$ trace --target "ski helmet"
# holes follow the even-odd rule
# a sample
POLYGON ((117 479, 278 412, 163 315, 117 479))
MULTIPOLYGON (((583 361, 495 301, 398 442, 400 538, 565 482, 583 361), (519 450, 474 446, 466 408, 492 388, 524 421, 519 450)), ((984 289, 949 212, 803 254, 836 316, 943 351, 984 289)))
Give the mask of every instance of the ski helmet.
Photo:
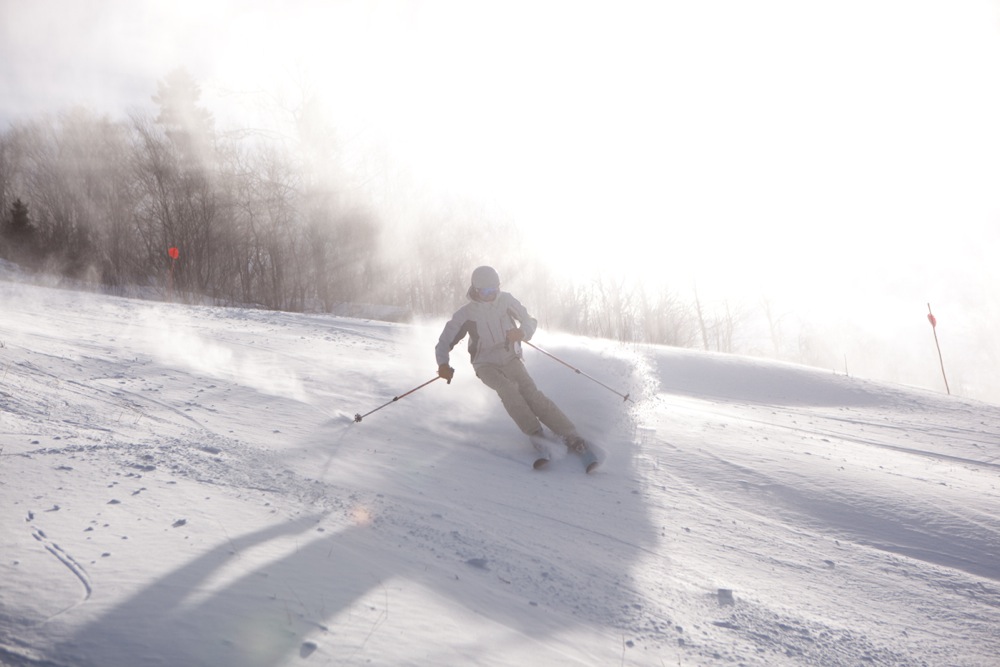
POLYGON ((472 285, 475 289, 492 288, 499 288, 500 284, 500 278, 496 270, 489 266, 480 266, 473 271, 471 279, 472 285))

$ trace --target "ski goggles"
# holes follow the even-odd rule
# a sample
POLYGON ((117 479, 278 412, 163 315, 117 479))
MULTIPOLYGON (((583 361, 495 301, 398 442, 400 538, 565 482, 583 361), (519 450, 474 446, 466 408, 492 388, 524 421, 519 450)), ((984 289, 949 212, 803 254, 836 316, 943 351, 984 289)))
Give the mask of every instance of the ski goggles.
POLYGON ((477 290, 479 295, 484 298, 488 298, 496 296, 499 292, 499 287, 486 287, 484 288, 478 288, 477 290))

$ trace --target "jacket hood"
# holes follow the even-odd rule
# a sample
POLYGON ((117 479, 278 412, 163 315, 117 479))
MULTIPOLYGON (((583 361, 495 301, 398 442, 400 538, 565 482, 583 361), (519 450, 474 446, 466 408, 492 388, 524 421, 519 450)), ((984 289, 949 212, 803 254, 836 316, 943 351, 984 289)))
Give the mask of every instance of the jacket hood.
POLYGON ((471 278, 471 285, 476 288, 499 288, 500 284, 500 278, 498 273, 492 266, 479 266, 473 272, 471 278))

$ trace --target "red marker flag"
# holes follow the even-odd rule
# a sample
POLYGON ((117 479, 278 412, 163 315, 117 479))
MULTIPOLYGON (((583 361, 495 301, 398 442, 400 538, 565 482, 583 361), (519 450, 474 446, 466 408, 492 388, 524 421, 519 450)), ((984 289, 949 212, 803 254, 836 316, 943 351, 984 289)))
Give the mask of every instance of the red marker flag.
POLYGON ((939 358, 943 378, 947 393, 950 395, 950 388, 947 379, 939 342, 936 330, 936 326, 937 322, 935 317, 932 312, 930 304, 928 302, 928 312, 927 317, 932 327, 933 334, 939 358))
POLYGON ((171 262, 170 269, 168 275, 168 283, 167 287, 168 297, 172 301, 173 287, 173 274, 175 263, 179 256, 179 251, 177 247, 170 247, 168 250, 168 254, 172 261, 171 262))

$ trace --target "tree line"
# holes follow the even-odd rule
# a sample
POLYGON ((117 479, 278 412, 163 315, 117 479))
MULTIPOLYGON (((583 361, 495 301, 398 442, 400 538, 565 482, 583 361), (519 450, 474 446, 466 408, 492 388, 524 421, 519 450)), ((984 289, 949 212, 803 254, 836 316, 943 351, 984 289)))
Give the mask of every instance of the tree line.
MULTIPOLYGON (((607 275, 576 283, 558 283, 512 225, 497 221, 470 202, 423 202, 418 196, 356 187, 371 175, 346 172, 338 162, 335 135, 308 100, 291 115, 291 133, 280 138, 253 131, 217 131, 212 113, 201 105, 199 84, 182 69, 161 79, 152 98, 158 113, 134 111, 122 120, 113 120, 81 108, 12 125, 0 134, 0 256, 32 271, 85 283, 115 295, 151 294, 175 299, 291 311, 334 312, 359 303, 381 305, 386 319, 445 315, 462 302, 470 269, 484 260, 483 247, 491 258, 502 257, 505 274, 517 276, 518 294, 549 328, 619 340, 736 351, 735 333, 743 317, 740 311, 709 313, 697 301, 607 275), (169 247, 180 251, 176 262, 167 255, 169 247)), ((369 169, 377 175, 389 167, 377 163, 369 169)))

